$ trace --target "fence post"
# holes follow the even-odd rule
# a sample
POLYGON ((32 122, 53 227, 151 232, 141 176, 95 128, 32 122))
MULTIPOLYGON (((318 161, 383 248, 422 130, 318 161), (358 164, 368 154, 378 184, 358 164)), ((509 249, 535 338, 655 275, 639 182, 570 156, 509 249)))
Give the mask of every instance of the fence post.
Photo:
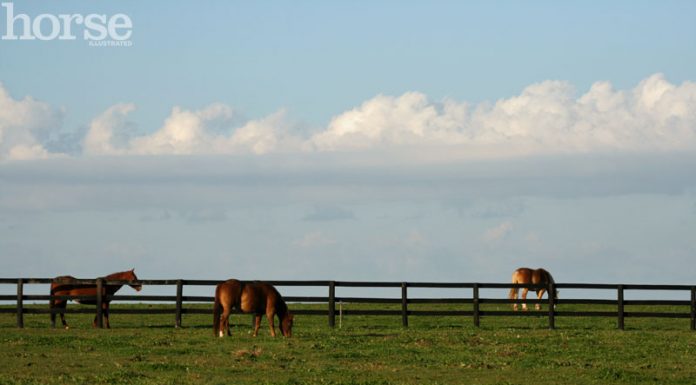
POLYGON ((473 288, 473 318, 475 328, 480 326, 480 308, 479 289, 479 285, 478 283, 474 283, 473 288))
POLYGON ((696 286, 692 286, 691 289, 691 331, 696 330, 696 286))
POLYGON ((329 281, 329 292, 328 315, 328 323, 331 328, 335 327, 335 281, 329 281))
POLYGON ((98 328, 103 328, 103 299, 104 283, 102 278, 98 278, 96 281, 96 319, 98 328))
POLYGON ((618 285, 618 294, 617 292, 618 300, 618 327, 620 330, 624 330, 624 285, 618 285))
POLYGON ((23 286, 24 284, 23 279, 19 278, 17 284, 17 328, 24 328, 24 320, 23 316, 24 312, 23 303, 23 286))
POLYGON ((401 285, 402 299, 401 297, 402 307, 402 323, 403 327, 408 327, 408 308, 407 287, 407 283, 402 281, 401 285))
POLYGON ((182 323, 182 308, 183 286, 183 280, 179 279, 176 284, 176 300, 175 323, 175 328, 180 328, 182 323))
POLYGON ((547 293, 549 300, 549 329, 555 329, 555 283, 551 282, 549 282, 548 292, 547 293))

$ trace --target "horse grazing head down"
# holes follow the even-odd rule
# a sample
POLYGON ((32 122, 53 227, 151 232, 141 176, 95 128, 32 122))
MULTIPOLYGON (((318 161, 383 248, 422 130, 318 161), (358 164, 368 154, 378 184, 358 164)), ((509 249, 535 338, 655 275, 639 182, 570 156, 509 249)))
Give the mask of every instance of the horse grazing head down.
POLYGON ((280 322, 280 332, 285 337, 291 337, 294 318, 282 296, 270 283, 258 281, 244 282, 235 279, 230 279, 217 285, 215 292, 215 301, 213 309, 213 329, 216 336, 222 337, 226 335, 231 336, 229 320, 230 315, 234 309, 247 313, 255 314, 253 336, 257 336, 260 325, 261 318, 264 314, 268 320, 271 337, 276 337, 274 318, 277 316, 280 322))
MULTIPOLYGON (((545 285, 545 287, 533 288, 522 288, 521 290, 522 306, 523 310, 527 310, 526 297, 529 290, 536 291, 538 300, 534 307, 538 310, 541 310, 541 300, 543 295, 549 286, 553 287, 553 293, 549 293, 554 299, 558 299, 558 291, 555 287, 555 282, 551 274, 546 270, 542 268, 535 269, 525 268, 519 268, 512 273, 512 284, 545 285)), ((514 301, 513 310, 518 310, 517 298, 518 298, 518 287, 512 287, 508 296, 510 300, 514 301)), ((556 305, 554 302, 554 308, 556 305)))

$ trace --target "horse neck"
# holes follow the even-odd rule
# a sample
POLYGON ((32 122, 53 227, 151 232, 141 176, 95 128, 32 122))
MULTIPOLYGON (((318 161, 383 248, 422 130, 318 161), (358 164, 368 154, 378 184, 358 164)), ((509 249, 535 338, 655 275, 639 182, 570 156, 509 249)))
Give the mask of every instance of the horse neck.
POLYGON ((278 296, 276 303, 276 311, 278 315, 278 316, 281 320, 285 317, 288 312, 288 308, 286 303, 279 297, 278 296))
POLYGON ((553 296, 556 297, 557 297, 557 290, 555 287, 555 283, 554 279, 550 273, 548 271, 544 270, 543 271, 546 276, 547 282, 553 285, 554 287, 554 291, 553 296))
POLYGON ((552 276, 549 272, 544 270, 547 277, 548 282, 549 282, 555 285, 555 282, 552 276))
POLYGON ((113 273, 106 276, 102 277, 103 279, 116 280, 127 280, 128 278, 126 276, 128 272, 116 272, 118 273, 113 273))
POLYGON ((542 268, 536 269, 537 274, 539 272, 539 276, 542 283, 554 283, 553 277, 551 275, 548 271, 542 268))
MULTIPOLYGON (((130 280, 131 278, 132 277, 127 277, 125 276, 125 272, 121 272, 119 273, 114 273, 101 278, 102 279, 106 281, 110 281, 115 280, 117 281, 122 280, 130 280)), ((112 294, 118 291, 123 285, 122 284, 118 284, 116 285, 108 285, 106 286, 106 290, 107 292, 112 294)))

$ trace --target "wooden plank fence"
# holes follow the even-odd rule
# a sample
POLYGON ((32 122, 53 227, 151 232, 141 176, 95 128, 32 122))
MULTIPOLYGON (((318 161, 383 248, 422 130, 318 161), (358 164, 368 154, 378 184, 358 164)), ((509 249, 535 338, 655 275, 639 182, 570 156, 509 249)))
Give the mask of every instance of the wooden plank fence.
MULTIPOLYGON (((625 329, 625 318, 640 317, 673 318, 690 318, 690 329, 696 331, 696 286, 680 285, 664 285, 557 283, 546 286, 503 283, 412 282, 323 281, 267 281, 275 286, 326 287, 328 296, 284 296, 286 301, 292 303, 327 303, 327 310, 300 309, 292 311, 298 314, 328 317, 328 326, 335 327, 336 303, 379 304, 401 304, 400 310, 378 309, 341 310, 342 315, 386 315, 401 316, 402 326, 407 327, 410 316, 456 316, 471 317, 475 326, 480 326, 481 317, 511 316, 515 317, 534 316, 547 316, 549 328, 554 330, 556 317, 616 317, 618 329, 625 329), (616 290, 616 299, 556 299, 551 296, 545 301, 548 306, 548 311, 519 311, 481 310, 481 304, 505 304, 510 305, 514 302, 506 298, 480 298, 480 289, 509 289, 514 287, 534 289, 543 287, 552 293, 555 289, 616 290), (336 295, 336 289, 341 287, 364 288, 401 288, 401 298, 340 297, 336 295), (690 293, 690 300, 624 300, 624 293, 631 290, 652 291, 677 291, 690 293), (408 298, 408 288, 426 288, 471 289, 471 295, 452 298, 408 298), (472 304, 472 310, 409 310, 409 304, 472 304), (624 307, 633 305, 666 306, 681 306, 690 312, 627 312, 624 307), (554 305, 580 304, 616 306, 616 311, 558 311, 554 305)), ((213 303, 214 296, 184 296, 184 286, 214 286, 223 281, 207 280, 187 280, 183 279, 169 280, 106 281, 102 279, 79 279, 73 283, 97 285, 97 296, 72 296, 26 295, 23 290, 27 284, 50 284, 53 280, 49 278, 0 278, 0 285, 16 285, 16 295, 0 295, 0 301, 15 301, 15 308, 1 307, 0 313, 16 313, 18 328, 24 328, 24 315, 29 313, 40 314, 59 313, 60 309, 25 307, 24 301, 48 301, 52 298, 61 299, 89 299, 96 300, 97 327, 103 327, 103 316, 100 304, 104 301, 174 302, 174 308, 134 309, 112 309, 110 313, 135 314, 174 314, 174 327, 182 327, 182 314, 210 314, 212 309, 185 308, 184 303, 213 303), (126 285, 131 284, 165 286, 174 286, 176 295, 171 296, 126 295, 104 296, 99 288, 112 284, 126 285)), ((64 313, 95 313, 94 309, 79 307, 70 307, 64 313)), ((529 298, 524 302, 531 304, 545 302, 529 298)))

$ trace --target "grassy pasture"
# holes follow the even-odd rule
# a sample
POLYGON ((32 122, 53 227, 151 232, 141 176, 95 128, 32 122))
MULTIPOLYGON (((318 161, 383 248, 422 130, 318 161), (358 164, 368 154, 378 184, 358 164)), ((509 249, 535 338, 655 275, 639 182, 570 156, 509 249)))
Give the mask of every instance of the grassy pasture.
MULTIPOLYGON (((324 316, 297 316, 293 339, 271 338, 265 324, 257 338, 251 337, 251 320, 249 315, 232 315, 233 337, 223 339, 213 338, 210 315, 184 315, 182 329, 173 329, 173 315, 141 315, 111 314, 112 330, 91 329, 92 314, 67 314, 70 330, 50 329, 48 314, 26 315, 24 330, 17 329, 15 314, 0 314, 0 384, 475 384, 696 384, 696 332, 689 331, 689 319, 626 319, 626 331, 616 330, 616 318, 556 318, 557 330, 547 330, 548 320, 543 317, 483 317, 480 328, 475 328, 470 317, 409 317, 409 328, 402 329, 400 316, 350 316, 343 319, 341 328, 330 329, 324 316)), ((411 309, 452 308, 447 306, 415 306, 411 309)), ((290 308, 312 308, 312 305, 295 305, 290 308)), ((149 305, 113 305, 119 307, 149 305)))

